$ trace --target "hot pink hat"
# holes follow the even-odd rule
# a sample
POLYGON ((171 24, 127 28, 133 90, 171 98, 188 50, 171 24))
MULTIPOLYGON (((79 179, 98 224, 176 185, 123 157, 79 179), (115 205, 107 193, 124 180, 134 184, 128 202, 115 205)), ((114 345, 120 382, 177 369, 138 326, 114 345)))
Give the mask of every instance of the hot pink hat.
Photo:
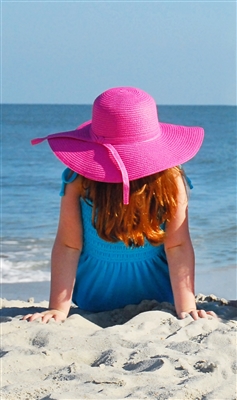
POLYGON ((129 87, 119 87, 107 90, 96 98, 93 105, 92 120, 85 122, 74 130, 49 135, 43 138, 33 139, 32 144, 37 144, 47 139, 54 154, 68 167, 79 174, 96 181, 117 183, 123 181, 123 198, 124 204, 129 204, 129 181, 150 175, 186 162, 195 156, 201 146, 205 131, 199 127, 191 127, 181 126, 159 122, 156 104, 153 98, 148 94, 140 89, 129 87))

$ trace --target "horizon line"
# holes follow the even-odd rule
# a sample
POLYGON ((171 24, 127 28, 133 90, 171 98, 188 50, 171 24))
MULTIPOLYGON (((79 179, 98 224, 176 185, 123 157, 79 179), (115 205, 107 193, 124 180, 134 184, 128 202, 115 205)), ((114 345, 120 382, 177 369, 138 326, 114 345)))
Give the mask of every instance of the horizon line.
MULTIPOLYGON (((2 106, 7 105, 26 106, 74 106, 93 106, 93 103, 14 103, 6 102, 4 103, 0 102, 1 107, 2 106)), ((164 103, 159 103, 161 104, 157 104, 157 106, 186 106, 184 107, 193 106, 200 106, 198 107, 205 106, 216 106, 226 107, 224 106, 231 107, 235 107, 237 106, 237 102, 236 104, 189 104, 178 104, 172 103, 174 104, 164 103)))

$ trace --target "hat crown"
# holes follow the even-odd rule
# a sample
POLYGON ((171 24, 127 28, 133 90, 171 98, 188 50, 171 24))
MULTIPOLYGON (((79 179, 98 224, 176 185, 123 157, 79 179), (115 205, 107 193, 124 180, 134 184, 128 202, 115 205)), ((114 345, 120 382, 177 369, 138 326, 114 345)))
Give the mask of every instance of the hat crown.
POLYGON ((113 88, 106 91, 96 98, 93 105, 91 130, 92 135, 96 137, 98 141, 110 143, 124 144, 134 142, 138 142, 151 139, 158 135, 160 131, 156 104, 153 98, 148 94, 140 89, 129 87, 120 87, 118 88, 113 88))

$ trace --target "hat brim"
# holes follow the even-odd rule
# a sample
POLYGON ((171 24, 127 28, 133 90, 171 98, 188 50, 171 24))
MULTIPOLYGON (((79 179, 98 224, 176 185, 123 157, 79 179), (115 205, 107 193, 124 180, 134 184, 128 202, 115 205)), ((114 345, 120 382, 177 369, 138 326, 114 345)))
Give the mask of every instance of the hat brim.
MULTIPOLYGON (((158 136, 151 140, 126 144, 115 144, 113 145, 119 154, 126 168, 128 174, 129 180, 135 180, 167 169, 184 163, 193 158, 201 147, 204 136, 204 130, 200 127, 189 127, 163 123, 159 123, 161 132, 158 136)), ((68 167, 79 174, 85 177, 96 181, 117 183, 123 181, 121 172, 114 158, 107 148, 97 141, 85 140, 90 137, 91 121, 88 121, 75 130, 55 135, 51 135, 47 138, 50 146, 56 157, 68 167)))

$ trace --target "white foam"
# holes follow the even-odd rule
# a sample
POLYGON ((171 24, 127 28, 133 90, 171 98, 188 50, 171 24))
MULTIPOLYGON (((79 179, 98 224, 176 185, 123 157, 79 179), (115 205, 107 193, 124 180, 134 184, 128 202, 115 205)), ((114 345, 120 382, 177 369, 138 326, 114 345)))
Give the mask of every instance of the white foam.
POLYGON ((10 240, 3 240, 2 243, 2 245, 10 245, 14 244, 14 245, 18 244, 18 241, 10 240))
POLYGON ((31 282, 36 281, 40 282, 45 281, 50 281, 50 272, 48 269, 48 261, 33 261, 35 262, 29 261, 13 262, 7 259, 1 259, 1 283, 8 283, 27 282, 31 282))

